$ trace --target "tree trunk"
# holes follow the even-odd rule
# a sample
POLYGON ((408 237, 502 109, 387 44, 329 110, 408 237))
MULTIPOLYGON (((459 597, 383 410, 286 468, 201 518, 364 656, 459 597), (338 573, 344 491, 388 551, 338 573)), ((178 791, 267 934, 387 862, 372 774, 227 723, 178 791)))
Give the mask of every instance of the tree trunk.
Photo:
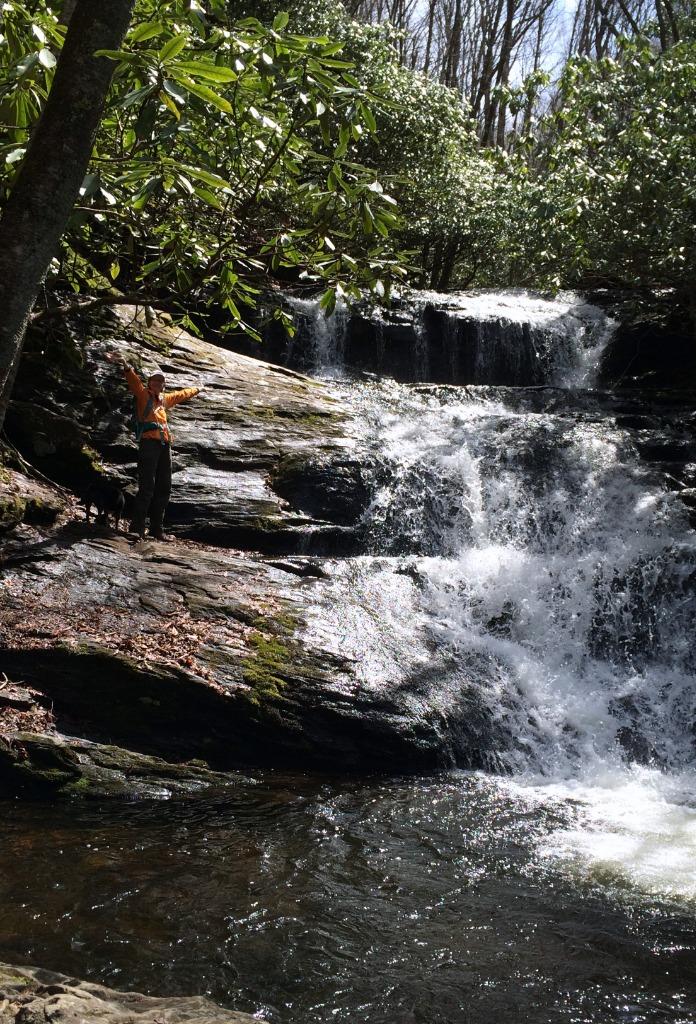
POLYGON ((77 0, 64 0, 59 20, 63 25, 68 26, 76 7, 77 0))
POLYGON ((436 0, 430 0, 428 9, 427 32, 427 36, 423 71, 428 75, 430 68, 430 64, 434 25, 436 0))
POLYGON ((445 291, 449 290, 459 251, 459 242, 458 238, 453 238, 448 241, 444 247, 441 266, 436 290, 445 291))
POLYGON ((77 0, 49 96, 33 135, 14 187, 0 219, 0 430, 3 423, 30 313, 40 286, 56 253, 88 166, 95 134, 99 125, 114 66, 111 60, 93 56, 97 49, 119 49, 128 27, 136 0, 111 0, 107 3, 96 3, 92 0, 77 0))
MULTIPOLYGON (((513 42, 513 23, 516 12, 516 0, 507 0, 506 17, 503 36, 501 43, 501 52, 496 87, 508 84, 510 71, 513 42)), ((490 128, 490 145, 494 143, 504 149, 507 109, 507 105, 502 99, 498 101, 496 114, 497 118, 497 131, 492 121, 490 128)))

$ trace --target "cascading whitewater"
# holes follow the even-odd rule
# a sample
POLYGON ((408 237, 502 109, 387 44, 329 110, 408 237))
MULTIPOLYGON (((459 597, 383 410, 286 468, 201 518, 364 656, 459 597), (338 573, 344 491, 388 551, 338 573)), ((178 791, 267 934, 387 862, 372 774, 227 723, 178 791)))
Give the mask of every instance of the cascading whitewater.
MULTIPOLYGON (((523 389, 412 387, 384 382, 346 385, 374 462, 374 498, 365 522, 367 556, 336 565, 311 627, 327 645, 359 662, 365 687, 400 691, 409 715, 441 719, 452 756, 461 763, 565 779, 621 762, 651 763, 678 768, 694 761, 695 681, 696 661, 689 638, 696 616, 696 546, 682 506, 640 462, 628 435, 589 398, 581 408, 550 412, 542 402, 525 403, 523 389)), ((568 343, 563 347, 567 377, 575 383, 583 357, 568 343)))
POLYGON ((689 634, 696 612, 696 550, 681 507, 637 463, 632 445, 609 422, 511 410, 487 397, 461 399, 456 393, 418 394, 398 386, 380 386, 363 395, 362 420, 381 445, 380 481, 368 518, 369 556, 338 564, 315 626, 338 652, 358 660, 365 687, 400 688, 411 697, 411 714, 462 718, 466 727, 455 739, 454 755, 461 763, 565 777, 618 760, 656 761, 669 766, 687 765, 694 756, 694 657, 689 634))
MULTIPOLYGON (((510 410, 488 397, 463 401, 458 394, 400 394, 396 413, 385 413, 378 399, 371 428, 382 439, 384 481, 379 485, 369 517, 369 545, 377 557, 363 561, 366 582, 357 583, 351 569, 349 601, 363 602, 360 588, 395 593, 399 611, 392 609, 387 629, 372 626, 381 635, 378 647, 383 662, 387 646, 418 655, 415 671, 396 653, 391 685, 401 674, 418 673, 418 665, 429 664, 434 683, 430 692, 434 705, 443 710, 456 706, 463 692, 483 729, 484 764, 570 776, 580 768, 619 758, 682 766, 694 758, 694 655, 688 636, 696 614, 696 549, 678 501, 660 490, 650 473, 637 467, 633 445, 609 421, 510 410)), ((357 629, 356 657, 369 627, 357 629)), ((375 668, 364 660, 366 683, 375 668)), ((371 617, 368 598, 363 617, 371 617)))

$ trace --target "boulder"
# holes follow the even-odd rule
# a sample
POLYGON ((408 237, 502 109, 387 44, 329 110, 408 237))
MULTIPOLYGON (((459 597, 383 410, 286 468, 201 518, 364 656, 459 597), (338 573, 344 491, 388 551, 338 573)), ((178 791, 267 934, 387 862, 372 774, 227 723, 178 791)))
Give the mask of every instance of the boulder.
MULTIPOLYGON (((6 598, 0 611, 0 627, 5 635, 4 671, 44 696, 59 732, 177 762, 200 758, 217 772, 241 765, 340 765, 345 770, 407 766, 415 770, 454 762, 453 737, 462 734, 460 708, 451 708, 451 717, 423 703, 423 680, 417 680, 415 697, 406 681, 397 687, 377 679, 368 688, 359 681, 354 662, 325 648, 306 628, 310 608, 323 601, 329 622, 336 613, 330 583, 308 559, 272 561, 183 543, 130 545, 125 538, 85 536, 86 531, 72 527, 28 550, 26 542, 7 553, 5 563, 6 598)), ((68 758, 67 776, 78 776, 75 749, 50 746, 50 757, 68 758)))
POLYGON ((45 1024, 48 1020, 54 1024, 178 1024, 258 1024, 260 1018, 222 1008, 203 997, 153 997, 131 992, 119 992, 103 986, 34 967, 17 967, 0 963, 0 1024, 45 1024))
MULTIPOLYGON (((231 547, 245 547, 281 554, 308 549, 333 550, 350 543, 364 504, 364 486, 354 473, 357 443, 347 411, 324 385, 298 373, 211 345, 163 320, 149 326, 133 308, 125 307, 84 324, 73 340, 82 357, 60 373, 28 347, 8 419, 8 436, 21 452, 54 480, 83 494, 94 474, 105 472, 134 492, 136 449, 130 425, 133 403, 120 371, 103 358, 108 351, 118 351, 145 376, 158 365, 167 374, 167 390, 194 385, 204 388, 201 396, 171 411, 174 475, 167 525, 180 536, 231 547), (321 485, 335 475, 340 484, 336 491, 340 507, 333 515, 329 500, 307 505, 300 492, 304 466, 322 466, 321 485), (347 497, 346 488, 355 480, 355 498, 347 497), (283 480, 282 494, 273 487, 274 479, 283 480)), ((20 514, 8 514, 13 523, 20 514)))

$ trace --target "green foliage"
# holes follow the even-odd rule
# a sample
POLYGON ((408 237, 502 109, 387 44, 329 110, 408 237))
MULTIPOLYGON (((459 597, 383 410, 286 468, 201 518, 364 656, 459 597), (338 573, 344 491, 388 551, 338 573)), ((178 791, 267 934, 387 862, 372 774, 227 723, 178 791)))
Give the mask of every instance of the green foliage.
MULTIPOLYGON (((572 59, 563 72, 550 112, 537 120, 530 116, 550 83, 541 71, 516 87, 501 87, 499 98, 513 115, 524 111, 529 135, 515 138, 506 152, 480 148, 469 113, 453 91, 399 64, 393 29, 353 21, 333 0, 295 0, 286 13, 273 0, 141 1, 125 49, 108 55, 116 70, 93 160, 53 274, 77 291, 104 291, 113 286, 171 304, 173 295, 183 316, 190 305, 222 308, 228 327, 246 326, 260 289, 271 280, 323 290, 321 305, 330 314, 339 298, 369 290, 379 299, 388 299, 392 284, 404 280, 404 249, 413 265, 410 281, 435 287, 518 284, 543 288, 609 286, 694 313, 696 194, 696 50, 692 23, 681 23, 682 41, 660 54, 645 36, 623 42, 615 60, 572 59)), ((0 47, 0 190, 10 188, 50 84, 64 34, 55 6, 9 0, 3 5, 0 47)))
MULTIPOLYGON (((660 53, 647 36, 624 40, 615 59, 574 58, 565 67, 551 111, 532 126, 529 136, 517 140, 514 152, 487 150, 436 164, 431 179, 433 189, 439 183, 442 200, 429 206, 422 221, 422 235, 438 227, 444 240, 440 259, 449 260, 445 284, 522 285, 544 289, 605 287, 626 298, 634 309, 696 321, 696 301, 693 285, 696 269, 696 45, 685 24, 683 41, 660 53)), ((534 79, 505 97, 510 106, 534 102, 534 91, 547 83, 534 79)))
MULTIPOLYGON (((157 299, 176 297, 177 306, 206 303, 225 310, 227 327, 249 326, 245 319, 268 275, 324 288, 324 307, 330 312, 338 296, 368 288, 382 295, 403 272, 387 238, 395 223, 394 202, 370 169, 349 156, 350 142, 376 129, 365 91, 351 74, 352 63, 341 58, 342 46, 325 36, 309 36, 288 31, 289 15, 278 13, 269 28, 253 18, 231 24, 221 0, 202 5, 181 0, 142 0, 123 50, 100 54, 115 63, 113 86, 92 159, 54 274, 78 292, 117 288, 157 299)), ((22 158, 21 144, 37 117, 50 82, 50 63, 28 53, 39 27, 22 4, 9 0, 7 21, 12 23, 12 44, 2 44, 4 101, 16 111, 27 92, 33 97, 19 136, 6 145, 2 187, 9 188, 22 158)), ((44 9, 42 20, 50 24, 53 47, 58 52, 63 33, 50 9, 44 9)))
MULTIPOLYGON (((344 54, 354 62, 352 75, 372 100, 372 109, 366 108, 364 129, 355 135, 349 144, 357 160, 376 169, 379 178, 398 202, 399 220, 394 218, 394 211, 385 210, 374 218, 373 229, 383 234, 394 233, 420 266, 414 266, 412 279, 424 284, 442 268, 445 250, 452 247, 474 268, 479 260, 479 247, 484 253, 488 240, 481 235, 481 209, 476 210, 476 202, 485 202, 495 191, 496 171, 486 155, 479 150, 473 123, 457 92, 401 65, 394 43, 397 35, 388 25, 369 25, 350 19, 340 7, 325 0, 309 6, 301 2, 293 7, 293 18, 298 25, 341 41, 344 54)), ((372 207, 368 205, 365 222, 371 223, 372 207)))
POLYGON ((543 173, 532 177, 527 201, 535 243, 527 258, 547 270, 550 282, 584 286, 600 284, 629 289, 651 302, 662 298, 682 304, 691 303, 696 264, 696 43, 686 40, 659 54, 645 37, 625 42, 616 60, 575 59, 568 64, 561 81, 559 110, 544 125, 552 139, 542 156, 543 173))
POLYGON ((0 13, 0 167, 4 166, 4 176, 9 177, 14 173, 23 156, 31 127, 37 120, 51 84, 58 54, 62 45, 65 30, 51 6, 29 5, 17 2, 5 2, 0 13))

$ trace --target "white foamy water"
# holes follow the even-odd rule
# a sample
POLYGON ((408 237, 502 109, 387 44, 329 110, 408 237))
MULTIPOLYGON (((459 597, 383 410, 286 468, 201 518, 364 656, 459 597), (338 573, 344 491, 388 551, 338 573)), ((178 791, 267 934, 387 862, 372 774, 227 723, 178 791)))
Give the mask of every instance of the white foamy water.
MULTIPOLYGON (((696 541, 682 505, 639 460, 627 433, 616 427, 613 417, 591 407, 551 413, 495 388, 421 388, 386 383, 353 387, 348 396, 377 459, 374 498, 365 523, 371 555, 337 564, 312 617, 310 636, 354 661, 365 688, 399 690, 409 715, 474 720, 487 765, 511 772, 521 800, 572 801, 577 807, 577 825, 546 837, 538 854, 586 878, 622 880, 651 892, 695 896, 696 814, 693 797, 696 754, 696 657, 691 636, 696 616, 696 541)), ((591 373, 602 343, 596 336, 594 348, 582 345, 566 362, 566 386, 591 373)), ((469 312, 479 299, 466 297, 461 306, 469 312)), ((545 304, 538 316, 551 316, 545 304)))
MULTIPOLYGON (((331 317, 327 317, 316 300, 288 297, 287 304, 297 322, 304 322, 306 335, 309 339, 310 351, 303 353, 303 358, 309 358, 312 367, 326 377, 343 376, 343 350, 345 335, 349 317, 349 312, 344 302, 338 301, 331 317)), ((293 344, 291 340, 288 353, 289 361, 293 359, 293 344)))
POLYGON ((499 290, 491 289, 440 293, 429 289, 410 293, 409 298, 415 305, 430 305, 466 314, 482 321, 503 318, 515 323, 530 323, 538 325, 550 325, 566 317, 574 317, 578 319, 600 319, 602 315, 599 309, 585 302, 572 292, 561 292, 554 300, 524 289, 499 290))
POLYGON ((654 897, 669 897, 696 903, 696 771, 692 768, 667 772, 639 765, 622 765, 588 772, 587 777, 561 783, 501 780, 499 785, 506 793, 528 806, 570 803, 574 810, 574 824, 549 832, 538 841, 538 856, 541 862, 561 867, 583 882, 639 891, 654 897))

